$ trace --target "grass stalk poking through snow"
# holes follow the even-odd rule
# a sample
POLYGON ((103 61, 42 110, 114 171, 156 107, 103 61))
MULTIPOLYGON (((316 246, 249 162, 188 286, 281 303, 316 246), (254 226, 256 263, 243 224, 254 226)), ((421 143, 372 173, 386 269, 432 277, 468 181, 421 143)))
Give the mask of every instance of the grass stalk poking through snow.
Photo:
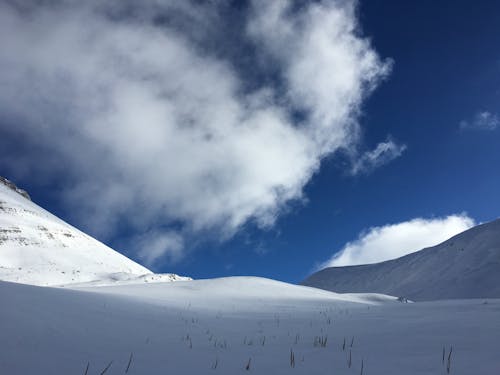
POLYGON ((451 357, 453 349, 452 345, 450 348, 449 356, 448 354, 447 367, 447 372, 449 375, 451 368, 451 357))
POLYGON ((211 368, 215 370, 216 368, 217 370, 218 364, 218 359, 217 356, 214 363, 213 363, 211 368))
POLYGON ((132 362, 133 357, 133 353, 131 351, 128 363, 126 368, 125 373, 128 373, 129 370, 132 362))
POLYGON ((251 356, 248 361, 246 367, 245 365, 245 370, 249 371, 250 370, 251 360, 251 356))
POLYGON ((314 343, 314 347, 325 347, 327 346, 328 336, 326 335, 324 336, 315 336, 314 343))
POLYGON ((100 375, 104 375, 109 369, 111 366, 113 362, 114 361, 110 361, 109 363, 103 370, 100 374, 100 375))

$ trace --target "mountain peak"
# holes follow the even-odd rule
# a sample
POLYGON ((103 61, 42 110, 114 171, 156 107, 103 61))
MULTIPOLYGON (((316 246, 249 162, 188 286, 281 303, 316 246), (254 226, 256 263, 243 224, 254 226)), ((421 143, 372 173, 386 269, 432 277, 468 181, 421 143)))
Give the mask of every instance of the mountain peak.
POLYGON ((0 184, 2 184, 6 186, 10 189, 14 191, 22 196, 27 199, 31 201, 31 198, 28 193, 24 190, 19 188, 11 181, 4 177, 0 176, 0 184))
POLYGON ((128 283, 162 282, 188 279, 172 274, 156 274, 58 218, 31 201, 27 193, 5 178, 0 178, 0 280, 45 286, 77 284, 96 285, 110 285, 128 283))

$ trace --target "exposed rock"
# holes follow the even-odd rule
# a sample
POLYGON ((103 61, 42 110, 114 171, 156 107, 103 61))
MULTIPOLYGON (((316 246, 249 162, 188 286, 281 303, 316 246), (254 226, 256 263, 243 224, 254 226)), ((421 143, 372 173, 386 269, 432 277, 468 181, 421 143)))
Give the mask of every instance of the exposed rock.
POLYGON ((17 187, 14 183, 7 179, 1 176, 0 177, 0 182, 12 190, 16 192, 21 195, 27 199, 31 201, 31 199, 28 193, 24 190, 17 187))

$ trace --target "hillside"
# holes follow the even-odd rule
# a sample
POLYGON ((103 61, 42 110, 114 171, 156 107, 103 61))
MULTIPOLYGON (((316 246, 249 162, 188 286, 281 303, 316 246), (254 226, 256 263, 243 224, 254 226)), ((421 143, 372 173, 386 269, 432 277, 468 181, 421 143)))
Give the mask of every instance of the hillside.
POLYGON ((180 278, 173 274, 155 275, 149 270, 75 228, 33 203, 25 191, 18 188, 11 182, 3 178, 0 181, 0 280, 45 286, 78 283, 108 284, 175 280, 180 278))
POLYGON ((424 249, 397 259, 375 264, 341 267, 330 267, 317 272, 306 279, 300 284, 338 292, 373 292, 406 297, 416 301, 446 299, 487 298, 500 298, 500 219, 470 229, 436 246, 424 249))
POLYGON ((481 374, 498 374, 500 363, 497 349, 500 341, 499 300, 477 301, 451 301, 407 304, 397 303, 394 298, 377 295, 345 295, 258 278, 239 277, 219 279, 78 289, 46 288, 0 282, 0 296, 5 303, 0 310, 2 337, 0 344, 0 373, 12 375, 23 374, 207 374, 230 375, 236 374, 285 375, 338 374, 407 375, 446 374, 447 360, 452 345, 454 350, 449 363, 452 375, 481 374), (446 360, 442 360, 442 350, 446 350, 446 360))

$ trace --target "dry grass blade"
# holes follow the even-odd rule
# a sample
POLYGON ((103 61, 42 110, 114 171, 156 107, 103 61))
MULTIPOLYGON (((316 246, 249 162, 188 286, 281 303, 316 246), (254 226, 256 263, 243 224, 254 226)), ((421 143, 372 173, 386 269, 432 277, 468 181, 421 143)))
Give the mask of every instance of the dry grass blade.
POLYGON ((246 366, 245 365, 245 370, 249 371, 250 369, 251 361, 251 357, 250 357, 246 366))
POLYGON ((113 362, 114 361, 110 361, 109 363, 103 370, 100 374, 101 375, 105 374, 109 369, 111 366, 113 362))
POLYGON ((129 370, 132 362, 133 357, 133 353, 131 352, 128 363, 126 368, 125 373, 128 373, 129 370))
POLYGON ((450 351, 448 356, 447 367, 447 372, 449 375, 451 368, 451 357, 453 349, 453 347, 450 347, 450 351))
POLYGON ((218 365, 218 358, 216 358, 214 363, 212 365, 212 369, 215 369, 213 370, 217 369, 218 365))

